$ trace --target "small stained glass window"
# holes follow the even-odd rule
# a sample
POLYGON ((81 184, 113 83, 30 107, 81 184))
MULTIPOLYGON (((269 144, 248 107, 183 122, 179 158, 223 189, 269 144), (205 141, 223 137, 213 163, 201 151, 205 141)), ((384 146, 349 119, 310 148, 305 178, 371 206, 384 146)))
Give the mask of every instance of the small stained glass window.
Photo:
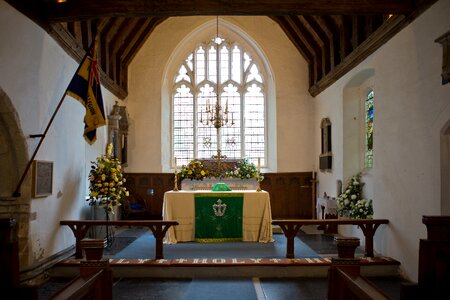
POLYGON ((373 165, 373 145, 374 123, 374 93, 372 89, 367 95, 365 102, 365 167, 370 169, 373 165))

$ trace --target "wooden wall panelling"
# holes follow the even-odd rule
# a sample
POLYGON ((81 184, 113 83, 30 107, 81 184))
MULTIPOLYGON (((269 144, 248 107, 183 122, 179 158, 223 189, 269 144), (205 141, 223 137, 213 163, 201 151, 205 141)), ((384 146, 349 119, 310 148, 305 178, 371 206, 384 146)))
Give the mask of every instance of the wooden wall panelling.
MULTIPOLYGON (((294 218, 312 218, 312 207, 311 172, 296 172, 294 173, 270 173, 264 174, 264 179, 261 184, 261 188, 270 194, 272 213, 273 219, 294 218)), ((150 213, 152 219, 162 219, 162 209, 164 193, 173 189, 174 185, 174 177, 172 173, 126 173, 127 180, 126 186, 129 190, 131 195, 143 199, 150 205, 150 213)))
POLYGON ((261 183, 261 188, 270 194, 272 214, 273 219, 296 218, 312 218, 312 205, 311 174, 310 172, 298 172, 294 173, 270 173, 264 174, 264 179, 261 183))
POLYGON ((173 189, 174 183, 173 173, 128 173, 126 175, 127 181, 125 185, 129 190, 131 196, 136 196, 144 200, 150 208, 150 214, 152 219, 162 219, 162 209, 164 193, 173 189))

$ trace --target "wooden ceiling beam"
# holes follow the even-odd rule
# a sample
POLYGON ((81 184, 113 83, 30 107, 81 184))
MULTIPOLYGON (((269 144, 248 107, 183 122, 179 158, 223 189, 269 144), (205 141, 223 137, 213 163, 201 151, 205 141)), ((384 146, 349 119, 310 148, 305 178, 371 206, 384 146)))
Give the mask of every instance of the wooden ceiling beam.
POLYGON ((329 38, 320 25, 313 16, 302 16, 301 19, 305 24, 306 27, 310 32, 320 46, 321 56, 322 54, 322 73, 323 75, 330 71, 331 67, 331 60, 332 60, 330 48, 330 42, 329 38))
POLYGON ((107 20, 101 31, 99 29, 100 41, 100 55, 99 60, 101 68, 105 73, 107 73, 108 63, 107 65, 109 54, 108 49, 108 45, 106 39, 106 35, 105 33, 109 32, 111 28, 114 24, 116 20, 116 18, 112 18, 108 19, 105 20, 107 20))
POLYGON ((317 25, 323 33, 324 34, 327 41, 326 44, 327 44, 329 48, 328 53, 329 51, 329 69, 326 71, 328 72, 334 68, 335 64, 335 50, 333 29, 330 28, 326 23, 321 16, 308 16, 308 18, 312 18, 317 25))
POLYGON ((284 16, 271 17, 282 29, 297 49, 308 64, 309 85, 311 86, 314 82, 314 57, 311 51, 304 42, 300 39, 296 30, 292 25, 288 18, 284 16))
POLYGON ((116 72, 119 67, 115 64, 116 60, 115 59, 115 51, 114 47, 116 39, 121 35, 124 28, 128 22, 129 18, 119 18, 118 22, 116 22, 114 26, 110 29, 111 30, 105 34, 107 34, 106 43, 105 47, 107 48, 108 56, 108 60, 106 63, 108 66, 108 74, 111 79, 115 82, 117 82, 116 72))
POLYGON ((298 38, 298 35, 295 30, 292 26, 284 16, 279 16, 281 17, 272 17, 272 19, 276 21, 291 41, 306 61, 308 64, 312 63, 313 57, 312 53, 308 47, 303 42, 303 41, 298 38))
POLYGON ((110 42, 117 33, 118 27, 119 29, 121 25, 124 21, 126 19, 121 17, 119 18, 114 18, 114 20, 109 26, 105 27, 101 34, 102 40, 101 42, 102 46, 102 58, 101 65, 106 74, 112 79, 114 78, 112 72, 114 71, 110 68, 111 66, 109 63, 111 59, 110 46, 110 42))
POLYGON ((129 34, 133 35, 132 29, 134 28, 138 20, 137 18, 127 18, 122 24, 118 30, 116 35, 112 38, 109 44, 109 54, 110 52, 109 58, 110 68, 112 71, 113 76, 112 78, 115 82, 119 83, 121 76, 122 69, 121 58, 116 55, 120 47, 124 42, 124 41, 129 34))
POLYGON ((325 70, 324 66, 327 59, 325 56, 324 47, 324 43, 315 32, 314 30, 304 16, 297 16, 295 19, 298 27, 303 36, 304 39, 309 42, 310 47, 313 49, 314 57, 314 65, 315 71, 314 78, 314 82, 316 82, 325 75, 325 70))
POLYGON ((296 34, 298 39, 305 45, 309 52, 312 58, 310 66, 310 84, 316 83, 321 77, 323 75, 321 71, 322 61, 320 51, 320 47, 314 39, 310 32, 306 28, 305 24, 301 20, 301 16, 287 16, 286 19, 293 29, 296 34))
MULTIPOLYGON (((125 16, 131 17, 166 16, 231 15, 264 15, 268 16, 287 15, 310 15, 343 14, 347 15, 362 14, 410 14, 416 7, 416 0, 243 0, 239 1, 233 0, 212 1, 208 0, 149 0, 145 1, 127 0, 86 0, 68 1, 60 3, 50 0, 40 0, 43 8, 40 13, 46 14, 42 17, 51 23, 58 22, 63 22, 100 17, 125 16)), ((9 2, 22 2, 18 0, 9 0, 9 2)))

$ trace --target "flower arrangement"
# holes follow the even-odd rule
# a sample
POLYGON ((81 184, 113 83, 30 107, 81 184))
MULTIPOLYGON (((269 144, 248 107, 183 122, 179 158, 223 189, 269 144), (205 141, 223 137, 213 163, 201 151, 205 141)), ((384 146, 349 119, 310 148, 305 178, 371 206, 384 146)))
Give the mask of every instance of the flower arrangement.
POLYGON ((349 181, 348 185, 344 192, 339 196, 337 200, 338 212, 339 216, 342 216, 354 218, 366 218, 368 219, 373 217, 373 209, 372 200, 361 199, 362 190, 364 183, 361 183, 361 174, 358 173, 357 175, 351 177, 349 181))
POLYGON ((225 177, 234 178, 246 179, 255 178, 258 176, 258 171, 256 165, 250 162, 247 158, 243 158, 237 162, 235 167, 234 170, 228 171, 225 173, 225 177))
POLYGON ((109 144, 108 146, 106 155, 99 156, 95 162, 92 162, 89 178, 90 184, 90 192, 88 201, 90 201, 88 205, 94 205, 98 202, 101 207, 105 208, 106 212, 110 212, 114 213, 113 208, 121 205, 121 199, 130 195, 129 193, 123 185, 126 180, 123 175, 120 161, 116 158, 111 157, 113 144, 109 144))
POLYGON ((351 211, 351 217, 359 219, 372 219, 373 217, 373 211, 372 200, 361 199, 356 202, 353 207, 351 211))
POLYGON ((192 180, 202 180, 206 177, 209 177, 209 171, 204 167, 202 162, 199 160, 193 159, 195 160, 191 160, 187 166, 183 165, 180 172, 180 176, 181 180, 188 178, 192 180))

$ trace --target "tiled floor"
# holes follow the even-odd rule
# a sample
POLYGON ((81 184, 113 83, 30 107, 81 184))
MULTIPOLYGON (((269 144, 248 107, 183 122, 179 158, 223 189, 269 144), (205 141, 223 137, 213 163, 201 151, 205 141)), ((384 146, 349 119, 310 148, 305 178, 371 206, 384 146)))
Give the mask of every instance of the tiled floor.
MULTIPOLYGON (((236 300, 240 299, 257 300, 305 299, 309 300, 326 299, 328 283, 326 278, 278 278, 274 273, 272 278, 246 278, 194 278, 183 279, 133 278, 116 278, 113 287, 114 299, 166 299, 175 300, 179 299, 194 300, 213 299, 222 300, 236 300)), ((336 255, 337 252, 332 235, 310 234, 300 233, 299 238, 310 248, 318 254, 336 255)), ((105 256, 113 256, 126 247, 133 241, 141 236, 143 232, 138 230, 120 233, 116 235, 115 245, 105 251, 105 256)), ((382 277, 380 278, 373 278, 373 282, 392 299, 399 299, 401 278, 395 277, 382 277)), ((55 292, 61 288, 68 279, 52 278, 48 283, 41 287, 39 299, 48 299, 55 292)), ((362 249, 358 247, 357 254, 363 253, 362 249)))

